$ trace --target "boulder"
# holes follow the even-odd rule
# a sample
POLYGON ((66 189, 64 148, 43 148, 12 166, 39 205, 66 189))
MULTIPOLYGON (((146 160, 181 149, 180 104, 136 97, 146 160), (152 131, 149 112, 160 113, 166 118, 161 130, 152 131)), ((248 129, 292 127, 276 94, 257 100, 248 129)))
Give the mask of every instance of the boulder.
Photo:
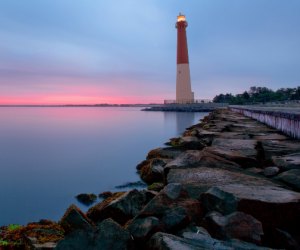
POLYGON ((131 221, 127 226, 127 229, 130 233, 135 241, 143 243, 146 241, 155 233, 163 230, 163 228, 162 224, 158 218, 151 216, 150 217, 140 218, 136 218, 131 221))
POLYGON ((285 189, 275 185, 260 185, 259 182, 257 184, 247 185, 240 183, 221 186, 217 187, 225 192, 233 195, 238 201, 237 206, 237 210, 251 215, 261 222, 263 223, 264 228, 268 229, 273 228, 285 228, 293 230, 298 227, 300 220, 300 193, 285 189))
POLYGON ((109 191, 107 191, 100 193, 98 196, 99 198, 106 199, 114 195, 113 194, 113 193, 109 191))
POLYGON ((273 132, 271 133, 258 133, 254 134, 253 139, 262 141, 265 140, 286 140, 290 139, 286 136, 278 133, 273 132))
POLYGON ((216 238, 225 240, 230 239, 237 239, 258 244, 262 243, 261 242, 261 237, 264 233, 263 232, 262 224, 252 216, 241 212, 235 212, 226 216, 224 216, 217 212, 210 212, 204 219, 204 223, 205 227, 212 236, 216 238))
POLYGON ((117 222, 121 224, 125 224, 129 219, 131 219, 138 214, 141 209, 153 198, 155 194, 150 191, 144 191, 146 190, 139 191, 135 189, 124 193, 117 193, 117 195, 109 198, 99 203, 88 210, 87 215, 91 220, 95 222, 99 222, 107 218, 111 218, 117 222))
POLYGON ((264 140, 266 141, 261 141, 262 147, 264 151, 265 157, 267 159, 275 159, 274 156, 281 156, 286 155, 299 153, 300 151, 300 145, 298 142, 291 140, 264 140))
POLYGON ((71 205, 66 211, 61 220, 60 219, 60 224, 64 229, 66 233, 68 233, 79 229, 86 230, 90 229, 94 226, 92 224, 86 215, 78 208, 74 205, 71 205))
MULTIPOLYGON (((171 169, 167 177, 167 183, 181 183, 185 189, 189 187, 188 193, 194 193, 193 195, 205 192, 212 187, 216 187, 227 194, 234 196, 237 201, 237 211, 241 211, 251 215, 263 223, 264 226, 271 227, 287 228, 296 227, 300 222, 300 193, 285 189, 271 180, 266 178, 246 173, 246 172, 229 170, 216 168, 210 168, 200 167, 202 168, 182 169, 171 169)), ((214 206, 219 206, 223 202, 219 203, 220 196, 217 196, 209 202, 215 202, 214 206)))
POLYGON ((238 209, 237 208, 238 201, 236 197, 230 193, 225 192, 217 187, 213 187, 201 194, 200 198, 204 208, 209 212, 210 211, 217 211, 221 213, 226 215, 234 212, 238 209))
POLYGON ((290 170, 289 170, 280 174, 276 177, 276 179, 281 181, 285 183, 295 189, 299 191, 300 191, 300 169, 292 169, 290 170))
POLYGON ((145 249, 152 250, 237 250, 235 249, 244 250, 271 250, 270 248, 266 248, 257 246, 253 244, 241 241, 236 240, 224 241, 217 240, 210 237, 206 235, 194 233, 186 233, 184 238, 169 234, 165 233, 157 232, 159 233, 154 234, 148 242, 145 249))
POLYGON ((194 150, 199 150, 203 149, 206 145, 204 141, 194 136, 183 136, 178 139, 179 140, 173 141, 171 139, 171 145, 174 146, 178 146, 184 149, 189 150, 187 149, 194 150))
POLYGON ((300 169, 300 153, 294 153, 296 154, 292 154, 280 156, 273 156, 272 159, 275 165, 278 166, 284 170, 296 169, 300 169))
POLYGON ((137 217, 140 218, 151 216, 156 217, 162 221, 166 230, 174 232, 181 229, 185 227, 192 221, 196 223, 200 222, 203 216, 203 209, 201 204, 198 200, 189 198, 187 192, 183 190, 181 186, 172 185, 172 187, 166 187, 146 205, 137 217))
POLYGON ((87 194, 89 193, 81 193, 76 196, 76 199, 81 203, 87 206, 91 205, 92 204, 97 200, 97 196, 95 194, 91 193, 87 194))
POLYGON ((220 168, 202 167, 198 168, 178 169, 171 169, 167 177, 167 183, 179 183, 183 184, 192 183, 198 183, 198 185, 203 187, 205 186, 209 188, 213 186, 225 185, 234 183, 238 184, 242 183, 246 185, 260 185, 258 186, 267 185, 275 185, 268 179, 245 172, 238 169, 226 168, 222 168, 220 165, 220 168))
POLYGON ((252 157, 245 155, 242 153, 242 149, 241 151, 233 150, 229 148, 219 147, 215 146, 211 146, 204 149, 203 151, 211 154, 216 155, 225 159, 229 161, 234 162, 241 166, 243 168, 259 167, 260 165, 259 161, 256 159, 256 155, 252 157))
POLYGON ((82 230, 78 230, 73 232, 69 234, 62 240, 57 244, 56 249, 61 250, 83 250, 81 249, 96 250, 100 249, 103 250, 109 250, 113 249, 118 250, 122 250, 127 249, 130 244, 130 235, 128 231, 124 229, 118 224, 111 219, 107 219, 98 225, 96 229, 82 230))
POLYGON ((280 170, 278 167, 272 166, 273 167, 268 167, 264 168, 263 173, 266 177, 272 177, 278 174, 280 170))
POLYGON ((151 159, 156 158, 174 159, 176 157, 184 150, 179 147, 167 147, 165 148, 160 148, 154 149, 149 152, 147 156, 147 160, 151 159))
POLYGON ((181 154, 176 158, 165 165, 165 173, 167 173, 171 169, 197 168, 200 167, 207 167, 218 168, 216 167, 225 168, 239 168, 239 165, 231 161, 229 161, 223 158, 205 151, 191 150, 187 150, 181 154))
POLYGON ((138 165, 138 171, 142 180, 148 184, 151 184, 155 182, 163 182, 164 180, 164 166, 165 166, 167 162, 165 159, 154 158, 149 160, 144 161, 138 165))
POLYGON ((229 139, 217 138, 213 140, 212 145, 213 146, 220 149, 225 149, 231 151, 233 151, 245 157, 256 159, 257 157, 257 152, 256 148, 257 142, 256 140, 246 139, 229 139))

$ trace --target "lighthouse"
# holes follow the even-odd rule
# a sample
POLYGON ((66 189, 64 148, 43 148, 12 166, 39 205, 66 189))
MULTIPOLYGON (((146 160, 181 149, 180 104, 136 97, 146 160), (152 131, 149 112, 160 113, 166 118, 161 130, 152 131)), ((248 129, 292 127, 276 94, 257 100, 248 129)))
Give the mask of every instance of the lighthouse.
POLYGON ((191 85, 190 73, 189 64, 188 51, 186 31, 186 27, 188 26, 185 15, 179 13, 176 24, 177 32, 177 63, 176 86, 176 103, 194 103, 194 93, 192 92, 191 85))

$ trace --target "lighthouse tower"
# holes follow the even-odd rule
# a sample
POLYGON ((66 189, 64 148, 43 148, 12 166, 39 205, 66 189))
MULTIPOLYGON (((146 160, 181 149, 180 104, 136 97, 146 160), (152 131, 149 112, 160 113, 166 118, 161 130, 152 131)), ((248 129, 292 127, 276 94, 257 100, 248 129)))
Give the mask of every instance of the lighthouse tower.
POLYGON ((186 27, 188 26, 185 16, 180 13, 177 18, 176 26, 177 30, 177 65, 176 88, 176 103, 194 103, 194 94, 191 89, 190 71, 189 66, 188 51, 186 31, 186 27))

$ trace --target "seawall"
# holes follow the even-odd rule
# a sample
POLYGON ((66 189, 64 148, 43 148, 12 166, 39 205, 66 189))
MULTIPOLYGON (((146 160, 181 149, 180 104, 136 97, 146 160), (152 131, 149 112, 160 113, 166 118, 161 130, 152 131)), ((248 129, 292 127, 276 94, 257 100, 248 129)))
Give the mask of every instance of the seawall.
POLYGON ((294 107, 296 108, 272 107, 258 107, 244 106, 246 107, 240 106, 229 106, 232 111, 240 113, 248 117, 250 117, 261 122, 279 130, 293 138, 300 139, 300 108, 294 107))

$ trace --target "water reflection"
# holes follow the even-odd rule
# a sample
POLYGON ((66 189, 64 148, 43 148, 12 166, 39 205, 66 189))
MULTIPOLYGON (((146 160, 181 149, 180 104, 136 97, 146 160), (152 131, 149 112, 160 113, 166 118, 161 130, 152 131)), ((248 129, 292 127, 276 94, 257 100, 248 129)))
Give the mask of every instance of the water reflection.
POLYGON ((185 112, 164 112, 164 119, 166 124, 173 123, 176 121, 176 131, 178 135, 181 134, 189 127, 193 124, 197 123, 197 121, 196 117, 200 118, 199 117, 201 113, 201 115, 204 113, 185 112))

